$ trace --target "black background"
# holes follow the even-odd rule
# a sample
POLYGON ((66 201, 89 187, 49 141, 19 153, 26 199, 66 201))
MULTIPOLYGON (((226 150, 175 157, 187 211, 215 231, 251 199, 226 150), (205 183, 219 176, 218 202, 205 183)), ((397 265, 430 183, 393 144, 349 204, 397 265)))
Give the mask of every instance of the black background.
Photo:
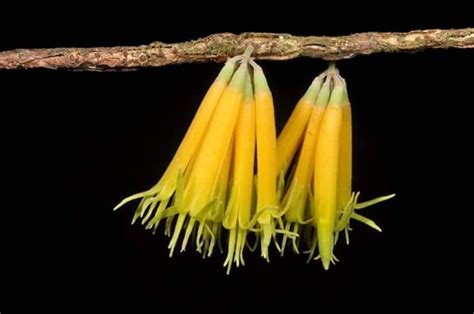
MULTIPOLYGON (((305 257, 289 254, 281 259, 272 248, 271 262, 267 264, 256 254, 246 254, 247 266, 225 275, 222 255, 204 260, 191 251, 168 258, 167 239, 160 231, 156 237, 130 222, 134 209, 132 205, 112 213, 113 206, 126 196, 148 188, 157 181, 172 157, 202 97, 222 66, 217 64, 190 64, 127 72, 90 73, 57 70, 0 71, 0 87, 5 110, 5 141, 20 165, 11 167, 17 172, 18 188, 23 194, 14 209, 29 214, 21 227, 28 230, 19 245, 21 270, 16 274, 8 297, 0 299, 2 307, 16 309, 26 306, 49 309, 66 304, 68 309, 83 307, 89 310, 98 305, 136 309, 144 307, 163 313, 190 310, 194 313, 243 312, 269 311, 275 309, 321 313, 358 311, 375 312, 461 306, 470 288, 461 289, 462 282, 473 277, 465 256, 471 249, 471 238, 460 236, 460 225, 470 210, 470 162, 473 52, 468 50, 439 50, 410 54, 385 54, 359 57, 338 63, 342 76, 346 78, 352 103, 354 126, 354 189, 362 191, 363 200, 390 193, 398 193, 395 199, 364 211, 385 230, 380 234, 355 222, 350 247, 340 242, 335 251, 341 262, 325 272, 319 262, 305 264, 305 257)), ((1 49, 67 46, 136 45, 154 41, 175 42, 193 39, 213 33, 255 31, 287 32, 297 35, 341 35, 364 31, 403 31, 426 28, 456 28, 472 26, 473 18, 460 16, 470 9, 458 7, 452 18, 435 18, 409 10, 393 16, 368 12, 347 17, 338 16, 336 9, 307 11, 303 7, 278 16, 268 11, 257 12, 237 6, 234 11, 205 14, 147 8, 120 14, 77 7, 70 9, 81 15, 35 12, 36 7, 17 14, 12 21, 3 21, 1 49)), ((328 66, 321 60, 298 59, 284 62, 260 61, 273 93, 279 130, 312 79, 328 66)))

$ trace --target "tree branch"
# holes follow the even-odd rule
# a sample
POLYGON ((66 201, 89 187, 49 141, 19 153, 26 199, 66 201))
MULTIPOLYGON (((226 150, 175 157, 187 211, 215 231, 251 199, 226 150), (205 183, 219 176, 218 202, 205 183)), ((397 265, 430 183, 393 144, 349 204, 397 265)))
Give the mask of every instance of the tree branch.
POLYGON ((155 42, 148 45, 88 48, 66 48, 20 49, 0 52, 0 69, 17 69, 42 68, 57 69, 61 68, 94 71, 134 69, 144 67, 157 67, 172 64, 203 62, 224 62, 226 58, 242 53, 246 47, 250 45, 254 47, 253 58, 264 60, 287 60, 300 57, 320 58, 326 60, 335 60, 352 58, 358 55, 366 55, 383 52, 390 53, 414 52, 426 49, 444 49, 451 48, 470 49, 474 48, 474 28, 447 30, 420 30, 403 33, 382 33, 372 32, 333 37, 319 36, 294 36, 287 34, 261 33, 245 33, 238 35, 227 33, 216 34, 193 41, 171 44, 155 42))

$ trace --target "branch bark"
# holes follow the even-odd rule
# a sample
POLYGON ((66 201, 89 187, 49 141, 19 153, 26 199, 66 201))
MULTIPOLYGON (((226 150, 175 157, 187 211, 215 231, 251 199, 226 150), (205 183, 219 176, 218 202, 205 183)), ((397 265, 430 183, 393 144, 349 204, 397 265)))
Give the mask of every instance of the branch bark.
POLYGON ((419 30, 403 33, 379 33, 375 32, 361 33, 345 36, 330 37, 322 36, 295 36, 287 34, 261 33, 244 33, 239 35, 228 33, 215 34, 201 39, 186 42, 171 44, 159 42, 154 42, 148 45, 87 48, 65 48, 19 49, 0 52, 0 69, 26 69, 35 68, 88 70, 92 71, 117 70, 126 70, 147 67, 156 67, 173 64, 201 62, 223 62, 229 57, 240 54, 250 45, 254 47, 253 57, 262 60, 287 60, 299 57, 320 58, 326 60, 348 59, 360 55, 366 55, 383 52, 392 53, 414 52, 426 49, 445 49, 449 48, 470 49, 474 48, 474 28, 443 30, 438 29, 426 30, 419 30))

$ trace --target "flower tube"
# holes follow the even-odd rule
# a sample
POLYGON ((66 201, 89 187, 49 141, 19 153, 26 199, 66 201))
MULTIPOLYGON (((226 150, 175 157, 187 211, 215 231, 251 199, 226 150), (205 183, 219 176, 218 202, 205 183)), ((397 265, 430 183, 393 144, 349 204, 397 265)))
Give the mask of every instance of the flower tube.
POLYGON ((253 62, 255 91, 256 113, 257 170, 257 201, 258 225, 260 237, 261 256, 269 262, 268 248, 275 233, 275 223, 274 218, 279 215, 279 204, 277 196, 277 150, 276 135, 273 102, 272 96, 265 76, 261 67, 253 62))
MULTIPOLYGON (((316 94, 317 98, 313 99, 311 116, 305 130, 303 144, 297 161, 296 168, 293 175, 288 189, 283 200, 283 210, 285 214, 285 230, 299 233, 300 225, 304 225, 309 221, 306 212, 308 195, 311 191, 311 185, 313 176, 314 162, 314 156, 318 140, 321 122, 329 99, 330 91, 330 79, 326 79, 321 89, 321 86, 315 87, 311 86, 309 90, 316 89, 316 94), (320 88, 319 94, 317 92, 320 88)), ((281 254, 283 255, 288 235, 284 234, 283 237, 281 254)), ((298 251, 295 237, 293 240, 293 250, 298 253, 298 251)))
POLYGON ((228 275, 234 262, 238 268, 240 264, 244 265, 243 252, 246 242, 247 234, 249 227, 254 205, 253 199, 254 181, 255 139, 255 103, 250 76, 248 74, 246 83, 244 100, 240 111, 235 134, 235 143, 233 167, 233 175, 230 195, 223 224, 224 227, 229 230, 227 256, 223 266, 227 266, 227 273, 228 275))

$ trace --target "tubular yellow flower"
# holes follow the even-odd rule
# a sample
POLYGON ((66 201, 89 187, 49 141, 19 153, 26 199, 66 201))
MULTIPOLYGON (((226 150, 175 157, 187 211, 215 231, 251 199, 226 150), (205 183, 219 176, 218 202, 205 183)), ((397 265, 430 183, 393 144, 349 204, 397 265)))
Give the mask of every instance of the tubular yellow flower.
POLYGON ((179 215, 175 227, 174 233, 169 244, 170 251, 170 255, 172 255, 187 216, 191 217, 188 222, 181 250, 184 251, 189 237, 193 229, 196 219, 201 220, 201 223, 205 223, 203 220, 208 212, 215 204, 215 199, 212 198, 214 192, 219 181, 220 172, 223 170, 228 150, 232 148, 231 143, 238 114, 242 100, 244 84, 247 71, 247 61, 244 60, 235 74, 221 97, 210 122, 205 136, 200 149, 184 187, 182 195, 177 192, 175 205, 179 215))
POLYGON ((253 196, 255 145, 255 104, 250 76, 251 75, 247 75, 244 100, 239 115, 238 121, 236 127, 232 186, 223 224, 224 227, 229 230, 228 249, 227 256, 223 266, 227 266, 227 273, 228 275, 234 262, 238 268, 240 264, 244 265, 243 252, 246 243, 247 231, 249 229, 253 208, 253 196))
POLYGON ((319 248, 319 252, 324 268, 328 270, 332 255, 334 240, 334 230, 337 211, 337 185, 339 161, 340 134, 342 122, 342 110, 343 86, 340 84, 336 84, 331 94, 330 100, 323 117, 321 124, 319 137, 316 149, 314 172, 314 211, 313 223, 317 231, 317 241, 319 248))
POLYGON ((255 98, 256 106, 256 129, 257 151, 257 203, 258 223, 260 231, 261 256, 269 261, 268 248, 275 233, 275 224, 274 217, 277 217, 279 213, 279 205, 277 197, 277 149, 273 102, 272 96, 262 69, 257 64, 252 63, 254 70, 255 98))
MULTIPOLYGON (((330 81, 328 78, 319 92, 319 95, 317 91, 321 88, 320 83, 315 87, 312 85, 308 91, 311 91, 313 95, 313 103, 306 102, 312 106, 311 115, 305 131, 303 143, 294 173, 291 179, 290 185, 283 199, 283 205, 286 221, 285 228, 286 232, 291 230, 295 233, 298 233, 300 225, 306 224, 308 219, 305 215, 305 211, 307 207, 307 201, 313 175, 315 150, 317 145, 322 117, 329 99, 330 91, 330 81)), ((288 236, 286 233, 283 237, 281 254, 283 255, 288 236)), ((298 253, 298 251, 295 237, 293 240, 293 250, 298 253)))
POLYGON ((171 198, 175 191, 179 175, 184 173, 188 170, 191 159, 196 154, 205 133, 214 110, 230 80, 234 72, 237 58, 233 58, 228 60, 209 89, 201 103, 197 112, 170 164, 157 184, 147 191, 135 194, 124 199, 113 209, 115 210, 133 200, 143 198, 140 203, 133 218, 132 223, 136 221, 137 218, 142 217, 142 223, 145 223, 151 216, 155 207, 160 203, 156 212, 153 226, 156 229, 160 220, 165 216, 164 212, 171 198))
POLYGON ((347 245, 349 244, 350 218, 354 219, 366 224, 371 227, 380 232, 381 228, 373 221, 353 211, 356 209, 361 209, 392 198, 396 195, 395 194, 379 197, 369 201, 357 203, 360 193, 352 192, 351 179, 352 181, 352 123, 350 102, 348 96, 346 84, 344 80, 337 73, 334 78, 339 81, 344 86, 344 91, 342 104, 343 120, 341 131, 340 151, 341 151, 339 162, 340 162, 338 181, 338 198, 337 203, 338 216, 335 229, 336 233, 335 239, 337 240, 339 233, 344 230, 347 245))

